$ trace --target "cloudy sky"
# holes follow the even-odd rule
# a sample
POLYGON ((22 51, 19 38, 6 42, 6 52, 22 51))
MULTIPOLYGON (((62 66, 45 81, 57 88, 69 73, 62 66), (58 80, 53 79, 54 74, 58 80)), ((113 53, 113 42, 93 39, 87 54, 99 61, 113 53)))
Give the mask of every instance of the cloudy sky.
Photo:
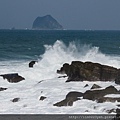
POLYGON ((19 29, 24 28, 32 28, 32 24, 35 18, 39 16, 43 16, 49 14, 53 16, 65 29, 73 29, 80 30, 87 29, 91 29, 96 30, 94 29, 101 30, 120 30, 120 0, 0 0, 0 28, 10 28, 14 27, 19 29))

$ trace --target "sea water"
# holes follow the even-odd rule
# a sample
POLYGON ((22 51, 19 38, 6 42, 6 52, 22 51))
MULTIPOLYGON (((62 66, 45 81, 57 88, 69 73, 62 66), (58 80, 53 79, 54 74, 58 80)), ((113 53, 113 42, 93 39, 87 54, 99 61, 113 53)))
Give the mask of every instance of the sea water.
MULTIPOLYGON (((96 103, 88 101, 83 100, 83 103, 78 103, 78 105, 83 105, 81 110, 75 103, 75 107, 70 109, 66 108, 65 109, 53 107, 53 104, 65 98, 65 96, 68 92, 76 90, 76 91, 85 92, 88 88, 89 90, 93 83, 88 83, 91 85, 87 88, 82 89, 87 82, 79 83, 65 83, 66 78, 58 79, 58 74, 56 73, 57 69, 60 69, 64 63, 69 63, 69 64, 73 61, 89 61, 106 65, 112 66, 120 69, 120 31, 96 31, 64 30, 58 31, 60 30, 51 31, 53 30, 44 30, 46 31, 38 30, 0 30, 0 74, 17 73, 25 78, 25 80, 18 83, 9 83, 0 76, 0 87, 5 87, 9 89, 1 92, 1 96, 0 100, 1 108, 0 113, 80 113, 84 113, 88 107, 90 109, 90 113, 96 113, 97 111, 91 108, 92 104, 96 105, 96 103), (11 105, 11 100, 17 97, 21 97, 20 102, 11 105), (48 97, 46 101, 42 103, 39 102, 39 97, 42 95, 48 97), (29 62, 33 60, 37 61, 33 68, 28 67, 29 62), (86 106, 85 108, 86 103, 91 103, 86 106), (37 84, 40 82, 41 80, 41 84, 37 84)), ((98 82, 99 85, 102 85, 102 88, 112 84, 110 82, 102 83, 98 82)), ((98 108, 98 113, 103 113, 105 112, 100 105, 98 108)), ((110 107, 107 103, 106 105, 105 103, 106 109, 110 107)), ((115 107, 115 104, 112 105, 115 107)), ((116 83, 112 83, 113 85, 116 83)))

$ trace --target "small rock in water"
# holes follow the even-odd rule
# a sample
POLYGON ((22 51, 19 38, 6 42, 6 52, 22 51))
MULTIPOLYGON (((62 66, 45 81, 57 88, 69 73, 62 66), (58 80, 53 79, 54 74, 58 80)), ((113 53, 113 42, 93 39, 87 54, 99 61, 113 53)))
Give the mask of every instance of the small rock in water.
POLYGON ((11 101, 13 102, 17 102, 21 99, 19 98, 15 98, 11 101))
POLYGON ((33 65, 38 61, 32 61, 29 63, 29 67, 31 67, 32 69, 33 65))
POLYGON ((8 88, 4 88, 0 87, 0 91, 8 90, 6 89, 8 88))
POLYGON ((3 79, 7 79, 8 81, 8 82, 12 83, 16 83, 21 81, 26 79, 24 78, 23 77, 18 75, 18 73, 12 73, 10 74, 4 74, 0 75, 1 77, 2 75, 3 79))
POLYGON ((41 95, 40 100, 44 101, 43 100, 47 98, 48 97, 42 96, 41 95))

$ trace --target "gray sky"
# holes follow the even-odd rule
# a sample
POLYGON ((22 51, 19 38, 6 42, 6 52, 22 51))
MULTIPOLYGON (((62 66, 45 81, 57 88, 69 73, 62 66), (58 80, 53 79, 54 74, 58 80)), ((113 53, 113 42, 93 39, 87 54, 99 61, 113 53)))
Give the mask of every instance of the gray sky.
POLYGON ((65 29, 91 29, 96 30, 94 29, 100 30, 104 30, 104 29, 108 30, 112 29, 113 30, 120 30, 120 0, 0 0, 0 28, 13 28, 11 27, 20 28, 31 28, 33 22, 35 18, 39 16, 43 16, 49 14, 53 16, 65 29))

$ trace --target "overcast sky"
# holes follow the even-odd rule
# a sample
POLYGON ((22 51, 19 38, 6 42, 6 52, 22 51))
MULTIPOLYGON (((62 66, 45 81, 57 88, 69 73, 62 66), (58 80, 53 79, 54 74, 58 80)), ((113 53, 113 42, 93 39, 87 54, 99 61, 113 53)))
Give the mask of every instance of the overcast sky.
POLYGON ((32 28, 32 24, 36 17, 41 16, 43 16, 49 14, 53 16, 65 29, 77 29, 81 30, 85 29, 102 30, 106 29, 107 30, 120 30, 120 0, 0 0, 0 28, 10 28, 14 27, 19 29, 24 28, 32 28))

